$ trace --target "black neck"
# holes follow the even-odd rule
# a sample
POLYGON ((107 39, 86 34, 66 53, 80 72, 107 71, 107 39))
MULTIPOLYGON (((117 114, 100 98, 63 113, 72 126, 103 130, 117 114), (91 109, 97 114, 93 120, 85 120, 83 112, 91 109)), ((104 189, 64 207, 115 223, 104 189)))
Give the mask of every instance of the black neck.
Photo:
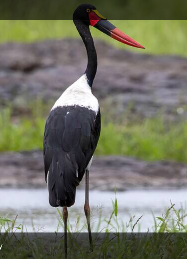
POLYGON ((97 69, 97 56, 94 44, 93 39, 90 32, 89 28, 90 27, 82 22, 83 21, 74 20, 75 25, 85 45, 87 51, 88 61, 87 67, 85 73, 87 77, 88 80, 88 84, 92 87, 93 81, 95 77, 97 69))

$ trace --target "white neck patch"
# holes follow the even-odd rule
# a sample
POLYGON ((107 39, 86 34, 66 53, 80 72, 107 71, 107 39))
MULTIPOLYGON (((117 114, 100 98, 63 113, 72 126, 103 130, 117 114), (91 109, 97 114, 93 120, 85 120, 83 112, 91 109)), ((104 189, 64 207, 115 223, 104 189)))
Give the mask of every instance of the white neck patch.
POLYGON ((97 114, 99 107, 99 106, 97 98, 93 95, 90 87, 88 84, 86 75, 84 73, 84 75, 79 78, 79 79, 66 89, 60 97, 55 103, 51 110, 52 110, 58 107, 69 106, 74 106, 76 105, 87 108, 96 112, 97 114))

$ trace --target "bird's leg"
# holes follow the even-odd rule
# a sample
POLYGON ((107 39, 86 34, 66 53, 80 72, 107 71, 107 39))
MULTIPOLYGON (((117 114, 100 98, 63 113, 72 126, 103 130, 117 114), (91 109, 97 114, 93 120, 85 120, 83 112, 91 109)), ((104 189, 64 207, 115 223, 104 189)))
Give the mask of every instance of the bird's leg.
POLYGON ((91 234, 90 219, 90 214, 89 199, 89 172, 90 171, 86 170, 85 179, 85 203, 84 208, 85 214, 87 221, 89 235, 90 249, 92 252, 93 250, 92 236, 91 234))
POLYGON ((65 255, 65 259, 67 259, 67 226, 68 212, 67 207, 63 207, 63 215, 64 229, 64 243, 65 255))

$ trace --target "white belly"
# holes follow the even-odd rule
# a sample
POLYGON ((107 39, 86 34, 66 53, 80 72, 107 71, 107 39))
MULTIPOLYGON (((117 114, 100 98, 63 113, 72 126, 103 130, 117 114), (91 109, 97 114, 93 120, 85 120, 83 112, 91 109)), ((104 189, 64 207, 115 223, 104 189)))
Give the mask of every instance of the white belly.
POLYGON ((97 113, 99 109, 99 106, 97 98, 93 95, 90 87, 88 84, 87 80, 86 75, 84 75, 80 78, 74 83, 64 91, 64 92, 56 102, 52 108, 52 110, 56 108, 56 107, 69 106, 73 106, 78 105, 78 106, 87 108, 92 110, 96 112, 97 113))
POLYGON ((93 157, 92 155, 92 158, 90 160, 86 169, 89 171, 92 163, 93 157))

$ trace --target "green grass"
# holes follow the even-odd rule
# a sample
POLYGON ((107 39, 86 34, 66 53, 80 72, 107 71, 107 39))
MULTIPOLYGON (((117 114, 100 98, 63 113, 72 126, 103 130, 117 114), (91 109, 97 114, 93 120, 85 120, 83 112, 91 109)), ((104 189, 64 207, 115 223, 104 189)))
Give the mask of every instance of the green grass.
POLYGON ((36 116, 32 115, 30 119, 26 117, 19 119, 13 119, 12 121, 10 109, 6 109, 1 113, 0 118, 0 126, 1 130, 0 135, 0 151, 18 151, 25 150, 38 149, 42 149, 42 143, 44 128, 44 118, 39 116, 34 117, 36 116))
POLYGON ((187 140, 187 122, 181 122, 176 125, 173 123, 168 124, 170 125, 165 125, 163 118, 155 118, 153 119, 146 119, 141 123, 135 123, 123 125, 114 125, 113 123, 109 123, 103 126, 101 137, 96 153, 96 154, 101 155, 119 155, 132 156, 140 159, 153 161, 158 160, 170 160, 183 162, 187 162, 187 152, 185 144, 187 140))
MULTIPOLYGON (((120 229, 120 223, 118 220, 118 215, 115 210, 115 206, 113 206, 113 211, 109 218, 104 220, 106 226, 102 230, 103 234, 99 231, 93 234, 93 252, 89 252, 88 234, 82 234, 77 229, 76 234, 72 234, 68 224, 68 259, 72 258, 109 259, 117 258, 120 259, 161 259, 176 259, 187 258, 187 249, 186 245, 187 239, 186 211, 182 208, 177 211, 172 203, 169 209, 167 209, 164 215, 154 218, 154 233, 150 234, 148 231, 142 235, 138 235, 134 230, 135 224, 141 224, 141 218, 132 224, 132 220, 126 223, 126 226, 132 225, 130 233, 120 229)), ((58 231, 53 236, 48 234, 39 235, 39 233, 29 234, 27 232, 23 232, 23 225, 17 225, 16 220, 11 220, 6 217, 0 216, 0 245, 2 245, 0 252, 1 259, 24 259, 29 258, 33 259, 56 258, 64 258, 64 244, 63 233, 58 231)), ((59 223, 63 231, 63 220, 60 214, 59 223)))
MULTIPOLYGON (((160 21, 154 21, 150 20, 142 21, 112 21, 117 27, 136 40, 146 47, 146 50, 137 50, 134 48, 128 47, 110 38, 104 34, 94 28, 91 29, 94 37, 101 39, 109 43, 118 47, 123 48, 141 53, 168 54, 187 56, 187 50, 186 46, 187 38, 187 21, 166 21, 168 20, 160 21)), ((72 21, 26 21, 22 21, 14 20, 10 21, 0 20, 0 42, 14 41, 29 42, 50 39, 59 39, 67 37, 79 37, 79 36, 72 21)))
MULTIPOLYGON (((187 139, 187 122, 181 122, 175 123, 169 122, 165 123, 161 117, 150 119, 146 119, 141 122, 125 122, 121 124, 103 122, 100 140, 96 151, 96 155, 119 155, 132 156, 140 159, 153 161, 156 160, 170 160, 182 162, 187 162, 187 151, 186 147, 187 139)), ((19 151, 37 149, 43 149, 43 136, 45 121, 44 115, 39 112, 32 113, 29 117, 12 117, 10 110, 9 108, 0 113, 0 151, 19 151)))

